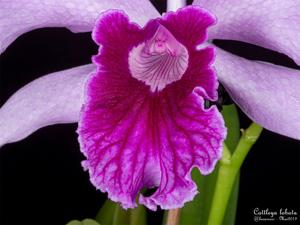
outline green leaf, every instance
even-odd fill
[[[124,210],[121,206],[117,205],[116,205],[113,221],[113,225],[130,225],[130,210]]]
[[[222,113],[227,129],[227,136],[225,142],[228,148],[231,152],[235,149],[239,141],[240,137],[240,126],[239,122],[238,113],[236,106],[233,104],[229,105],[223,105],[222,107],[223,109],[221,113]]]
[[[97,214],[96,219],[101,225],[146,225],[146,210],[144,206],[140,205],[137,208],[133,209],[125,210],[115,203],[109,200],[106,200],[102,207]]]
[[[82,225],[100,225],[98,222],[92,219],[86,218],[88,219],[84,219],[82,222]]]
[[[227,129],[227,136],[225,142],[229,150],[233,153],[239,141],[241,133],[240,130],[240,126],[237,108],[234,104],[230,104],[232,105],[223,105],[222,108],[223,108],[222,113]],[[224,219],[223,221],[223,225],[234,225],[235,223],[237,204],[238,200],[239,186],[239,173],[236,178],[230,198],[228,203],[228,207],[225,213]]]
[[[81,225],[83,224],[79,221],[77,220],[73,220],[69,222],[65,225]]]
[[[166,225],[168,216],[168,210],[164,210],[163,218],[162,225]]]
[[[144,206],[143,205],[139,205],[137,208],[133,209],[130,210],[130,225],[146,225],[146,210]]]
[[[101,225],[96,221],[92,219],[88,218],[86,219],[85,219],[82,221],[81,222],[77,220],[73,220],[67,223],[67,225]]]
[[[234,225],[235,223],[237,206],[239,189],[239,180],[240,175],[238,173],[233,187],[233,188],[229,201],[226,212],[224,217],[223,224],[224,225]]]
[[[113,219],[115,211],[116,205],[117,204],[113,202],[108,199],[107,199],[100,210],[99,211],[94,219],[102,225],[112,225],[113,223]]]

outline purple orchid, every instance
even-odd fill
[[[142,188],[158,187],[157,191],[150,197],[141,196],[138,201],[154,211],[159,204],[163,209],[182,207],[185,202],[192,200],[197,192],[196,184],[191,180],[190,173],[193,167],[198,167],[203,174],[209,174],[213,169],[217,160],[221,158],[222,152],[222,144],[225,137],[225,129],[223,119],[215,106],[205,110],[203,98],[217,100],[217,87],[216,76],[211,66],[214,55],[214,49],[210,47],[200,50],[196,50],[197,45],[202,43],[206,38],[206,28],[214,23],[214,19],[209,13],[198,7],[192,6],[179,10],[175,13],[167,13],[161,18],[149,21],[143,29],[129,21],[128,17],[120,11],[108,11],[102,14],[96,23],[93,33],[93,39],[101,46],[98,55],[92,59],[97,66],[96,72],[92,74],[87,84],[86,100],[82,112],[78,130],[81,148],[87,159],[84,163],[84,167],[89,170],[92,183],[103,192],[107,192],[110,199],[120,202],[124,208],[131,208],[136,206],[135,200],[138,193]]]
[[[284,53],[300,64],[300,14],[300,4],[295,0],[279,1],[238,1],[234,0],[228,1],[194,1],[195,6],[183,8],[175,13],[167,13],[162,18],[148,1],[136,0],[129,1],[59,0],[40,1],[0,0],[1,52],[22,33],[41,27],[66,27],[75,32],[93,31],[93,39],[101,46],[98,55],[93,58],[95,65],[87,65],[47,75],[32,82],[15,93],[0,109],[0,146],[23,139],[38,129],[51,124],[79,122],[78,132],[82,151],[87,158],[83,166],[89,170],[92,183],[101,190],[108,193],[111,199],[122,203],[124,208],[135,207],[135,197],[143,187],[159,187],[151,197],[140,196],[139,202],[154,210],[158,205],[165,209],[180,207],[187,201],[191,200],[196,193],[196,188],[190,177],[191,168],[197,166],[204,175],[211,172],[216,162],[221,156],[222,141],[225,137],[225,130],[222,118],[215,107],[204,109],[203,99],[216,100],[217,83],[214,71],[211,67],[215,56],[213,47],[198,48],[207,38],[206,29],[215,23],[214,14],[219,22],[208,30],[208,39],[227,39],[244,41],[259,45]],[[250,118],[268,129],[293,138],[300,139],[300,71],[260,62],[249,61],[216,48],[216,59],[214,64],[218,77],[233,99]]]

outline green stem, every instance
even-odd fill
[[[253,122],[250,127],[245,131],[244,131],[236,148],[232,156],[226,145],[224,147],[223,156],[220,162],[217,181],[213,198],[212,205],[208,221],[208,225],[222,225],[227,206],[228,201],[232,192],[233,185],[240,168],[247,154],[260,135],[263,128]]]
[[[180,213],[181,209],[179,208],[175,209],[173,209],[168,211],[168,213],[166,225],[178,225],[179,223],[180,217]]]
[[[130,223],[130,214],[120,206],[118,205],[116,205],[113,221],[113,225],[129,225]]]
[[[146,210],[144,206],[143,205],[139,205],[138,207],[134,209],[130,209],[130,225],[146,225]]]
[[[232,157],[231,161],[234,167],[238,170],[239,170],[244,160],[252,146],[255,144],[261,133],[263,129],[261,126],[255,123],[253,123],[244,131],[242,131],[242,136],[236,148]]]
[[[109,200],[106,200],[105,202],[97,214],[95,218],[95,220],[101,224],[102,225],[112,225],[113,221],[114,212],[116,207],[116,204]]]
[[[236,147],[239,141],[240,137],[240,127],[238,113],[236,106],[233,104],[231,105],[223,105],[222,113],[227,129],[227,136],[225,142],[228,148],[233,151]]]

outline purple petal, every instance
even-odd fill
[[[129,0],[131,1],[113,0],[50,0],[44,1],[36,0],[0,0],[0,54],[19,36],[31,30],[44,27],[65,27],[74,32],[84,32],[91,31],[94,25],[96,19],[101,12],[112,8],[125,10],[130,17],[142,25],[151,18],[159,17],[159,14],[149,1],[145,0]]]
[[[203,109],[203,98],[193,92],[191,95],[179,102],[175,102],[171,99],[162,99],[169,104],[165,107],[161,105],[157,106],[162,112],[160,121],[152,127],[146,127],[146,130],[153,129],[160,134],[159,145],[154,142],[145,141],[145,148],[141,148],[140,151],[147,151],[151,154],[157,154],[158,162],[155,166],[150,163],[145,165],[149,167],[144,170],[145,175],[152,176],[153,182],[159,183],[157,191],[153,195],[148,197],[140,196],[140,203],[155,211],[158,204],[163,209],[182,208],[184,203],[192,200],[197,193],[197,187],[190,177],[191,169],[197,166],[201,173],[205,175],[209,174],[213,170],[216,163],[221,157],[222,153],[222,145],[226,132],[222,117],[215,106],[207,110]],[[155,167],[160,169],[160,178],[155,178]],[[149,137],[143,135],[141,141],[153,138],[150,133]],[[152,144],[152,148],[146,148]],[[146,159],[147,163],[151,158]],[[144,186],[149,187],[146,183]]]
[[[0,146],[9,143],[21,140],[40,128],[48,125],[62,123],[70,123],[77,122],[79,118],[79,113],[82,106],[85,80],[87,79],[89,74],[95,69],[94,65],[87,65],[50,74],[40,78],[30,83],[19,90],[0,108]]]
[[[178,41],[188,48],[193,49],[198,45],[203,43],[207,38],[207,29],[211,26],[215,24],[215,19],[213,15],[204,9],[196,6],[190,6],[179,9],[176,13],[170,12],[164,15],[162,20],[159,21],[163,25],[175,36]]]
[[[204,41],[205,33],[201,31],[203,36],[192,38],[188,35],[182,34],[177,37],[174,33],[168,33],[171,29],[175,31],[175,24],[181,28],[187,20],[182,14],[197,10],[208,18],[204,11],[190,7],[191,11],[185,9],[178,11],[179,19],[173,21],[176,17],[174,13],[168,14],[161,19],[150,21],[143,30],[135,24],[129,22],[128,18],[123,13],[114,10],[103,14],[99,19],[93,34],[94,40],[101,46],[100,53],[93,59],[98,68],[87,84],[86,103],[82,112],[78,130],[81,150],[87,159],[83,162],[83,166],[89,171],[91,182],[100,190],[108,193],[109,198],[122,204],[123,208],[131,208],[136,206],[136,199],[142,188],[149,188],[158,187],[155,193],[148,197],[140,196],[139,202],[154,210],[159,206],[164,209],[182,207],[185,202],[192,200],[197,192],[196,187],[190,176],[192,167],[198,167],[203,174],[207,174],[211,172],[222,153],[222,145],[226,132],[223,120],[215,106],[208,109],[203,108],[203,96],[206,91],[205,87],[196,87],[211,75],[211,90],[217,86],[214,71],[210,68],[214,54],[213,50],[209,48],[199,51],[195,48],[200,39]],[[196,70],[188,69],[180,80],[168,85],[159,91],[153,92],[147,84],[136,79],[130,71],[129,65],[130,61],[129,54],[132,49],[142,43],[150,43],[150,49],[153,38],[160,30],[162,24],[168,31],[163,29],[162,33],[169,37],[170,43],[166,40],[166,46],[178,46],[177,40],[187,43],[190,59],[189,66],[200,61]]]
[[[249,61],[218,49],[216,64],[217,73],[220,81],[225,87],[233,99],[250,118],[267,129],[283,135],[291,137],[300,140],[300,71],[261,62]]]
[[[291,57],[300,66],[300,0],[267,0],[263,1],[259,0],[232,0],[228,1],[220,0],[195,0],[193,4],[199,5],[204,8],[212,12],[217,17],[218,23],[209,32],[209,39],[226,39],[237,40],[251,43],[283,53]]]

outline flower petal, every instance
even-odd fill
[[[97,74],[88,83],[88,93],[89,99],[86,104],[78,129],[82,151],[87,158],[83,165],[89,172],[92,183],[103,192],[108,192],[108,198],[121,203],[124,208],[132,208],[136,206],[136,198],[141,188],[149,188],[158,187],[157,191],[150,197],[140,197],[140,202],[155,211],[158,205],[165,209],[182,207],[185,202],[191,201],[197,192],[196,186],[190,177],[192,167],[198,167],[203,174],[210,173],[221,156],[222,152],[222,142],[225,137],[225,130],[223,120],[215,106],[207,110],[203,109],[203,98],[194,93],[183,99],[179,99],[177,92],[169,93],[171,95],[155,97],[148,96],[137,87],[133,86],[127,89],[122,86],[111,85],[110,74]]]
[[[85,81],[90,73],[96,68],[92,64],[83,66],[50,74],[40,78],[30,83],[19,90],[0,108],[0,146],[9,143],[21,140],[40,128],[52,124],[77,122],[79,118],[79,113],[82,106]]]
[[[216,21],[214,16],[210,13],[204,9],[196,6],[187,6],[175,12],[171,12],[164,14],[163,19],[159,21],[163,25],[175,36],[178,41],[188,48],[194,49],[198,45],[203,43],[207,38],[207,30],[210,26],[214,25]]]
[[[94,25],[96,19],[101,12],[112,8],[125,10],[130,17],[142,25],[151,18],[159,16],[159,14],[150,2],[146,0],[132,0],[128,1],[116,0],[49,0],[46,1],[34,0],[29,1],[25,0],[0,0],[0,54],[20,35],[34,29],[45,27],[65,27],[74,32],[84,32],[91,31]]]
[[[196,166],[204,176],[213,171],[216,163],[221,157],[222,153],[222,144],[226,135],[226,131],[222,117],[215,106],[207,110],[203,108],[204,101],[202,97],[196,94],[197,90],[181,102],[174,103],[171,99],[164,99],[163,103],[167,102],[167,106],[158,106],[161,110],[161,122],[155,125],[160,128],[155,129],[160,135],[159,145],[155,146],[156,142],[152,142],[154,153],[158,153],[159,163],[156,167],[160,168],[160,179],[155,178],[159,183],[157,191],[151,196],[148,197],[140,196],[140,203],[155,211],[158,204],[163,209],[170,209],[183,207],[184,203],[192,200],[197,193],[197,187],[190,177],[191,169]],[[143,170],[147,174],[154,174],[156,171],[152,169],[156,166],[149,163],[149,171]],[[149,151],[146,147],[140,151]],[[147,161],[152,160],[149,157]],[[147,139],[151,137],[143,137]]]
[[[233,55],[222,50],[218,49],[216,63],[215,65],[219,79],[233,99],[250,118],[267,129],[296,139],[300,139],[300,71],[286,68],[266,63],[250,61]]]
[[[120,202],[124,208],[131,208],[136,206],[136,198],[142,188],[148,188],[159,187],[153,195],[148,197],[140,196],[140,202],[155,211],[158,205],[164,209],[182,207],[185,202],[192,200],[197,191],[195,185],[190,176],[192,167],[198,167],[203,174],[209,174],[213,169],[222,152],[222,145],[226,132],[223,120],[216,107],[204,110],[203,103],[203,87],[197,89],[197,82],[191,82],[198,77],[202,77],[206,71],[211,76],[216,76],[210,68],[214,53],[211,48],[200,51],[193,49],[194,62],[203,60],[199,67],[187,76],[169,85],[161,91],[152,92],[147,84],[133,77],[129,69],[129,52],[142,42],[149,40],[156,33],[157,23],[165,20],[150,21],[143,30],[131,22],[122,12],[113,10],[102,14],[93,33],[93,38],[100,46],[100,53],[93,59],[98,69],[87,83],[86,103],[82,112],[78,130],[81,150],[87,159],[83,162],[83,166],[89,171],[91,182],[100,190],[107,193],[110,199]],[[166,21],[164,27],[169,26]]]
[[[218,23],[209,32],[209,39],[226,39],[237,40],[247,42],[267,48],[283,53],[291,57],[300,66],[300,0],[267,0],[263,1],[259,0],[232,0],[228,1],[220,0],[196,0],[192,3],[198,5],[212,12],[217,17]]]

